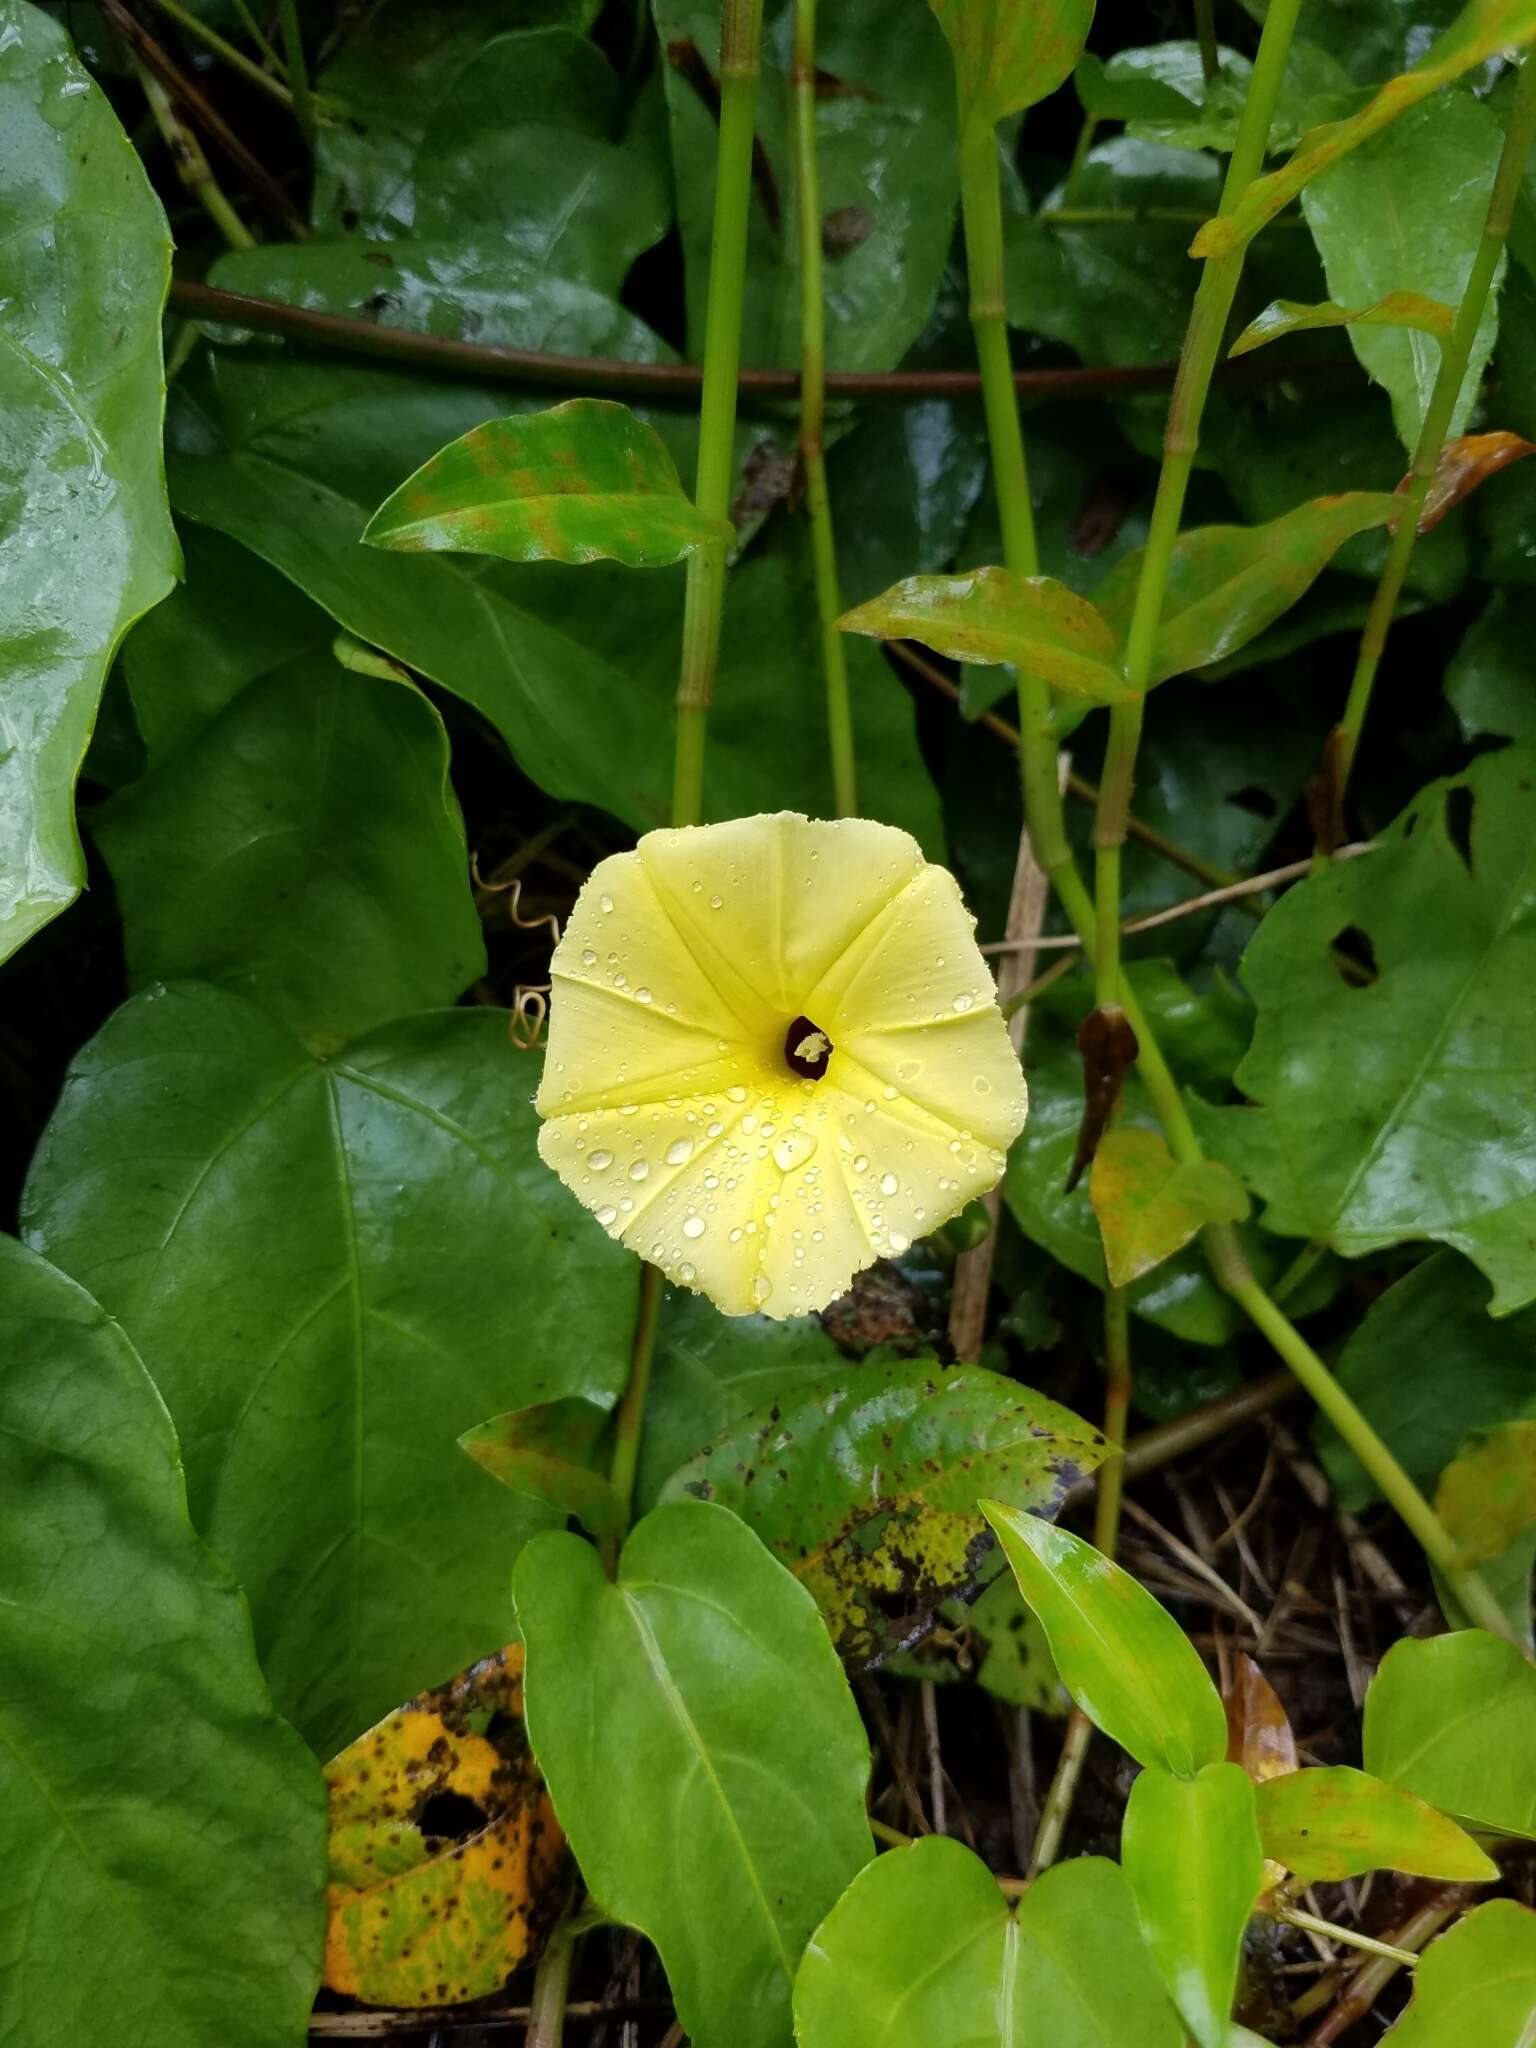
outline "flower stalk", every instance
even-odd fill
[[[826,696],[829,747],[835,810],[840,817],[858,815],[854,738],[845,641],[836,623],[843,611],[824,449],[825,387],[825,331],[819,179],[816,132],[816,0],[795,0],[791,85],[792,116],[796,162],[801,336],[799,451],[809,518],[820,649]]]
[[[1390,547],[1366,617],[1344,713],[1333,745],[1333,811],[1339,812],[1367,714],[1375,679],[1416,540],[1419,521],[1465,379],[1473,345],[1504,248],[1536,130],[1536,66],[1526,60],[1522,68],[1480,240],[1448,340],[1442,346],[1439,366],[1403,492],[1404,508],[1393,529]]]
[[[755,112],[760,65],[762,0],[725,0],[721,31],[719,133],[705,335],[695,499],[700,510],[723,522],[729,517],[748,238]],[[672,820],[676,826],[698,823],[702,814],[704,746],[721,636],[728,548],[722,541],[697,548],[688,558],[681,669],[677,699],[677,728]]]

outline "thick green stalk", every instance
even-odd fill
[[[1444,345],[1403,497],[1404,503],[1365,623],[1335,752],[1335,804],[1341,804],[1369,706],[1374,682],[1417,535],[1418,523],[1465,379],[1472,348],[1511,223],[1514,206],[1536,132],[1536,65],[1527,59],[1522,69],[1481,237],[1448,341]]]
[[[223,191],[195,134],[182,122],[173,101],[159,78],[144,64],[133,49],[128,50],[129,60],[144,92],[154,121],[170,152],[178,178],[215,225],[231,249],[240,250],[256,247],[255,238]]]
[[[843,610],[824,451],[825,356],[821,226],[816,130],[816,0],[796,0],[791,81],[796,160],[801,322],[801,370],[799,446],[810,526],[835,809],[840,816],[856,816],[858,808],[854,741],[845,641],[836,623]]]
[[[1204,264],[1183,348],[1164,434],[1164,454],[1124,654],[1124,670],[1135,693],[1132,702],[1113,707],[1095,825],[1097,946],[1096,997],[1101,1006],[1120,1003],[1120,852],[1125,836],[1142,726],[1144,694],[1152,673],[1156,638],[1206,400],[1242,268],[1244,251],[1241,247],[1228,256],[1210,259]],[[1271,0],[1218,211],[1229,212],[1260,171],[1301,0]]]
[[[306,142],[313,148],[314,138],[314,112],[296,0],[277,0],[279,21],[284,51],[285,64],[295,117]]]
[[[762,0],[726,0],[721,35],[719,136],[704,353],[695,502],[701,511],[723,521],[729,516],[750,204],[755,111],[760,58]],[[727,562],[727,544],[713,543],[695,550],[688,558],[681,670],[677,699],[677,747],[674,779],[673,824],[698,823],[702,810],[704,744],[721,634]]]
[[[1001,201],[995,138],[985,124],[969,123],[962,134],[961,203],[972,295],[972,314],[1007,568],[1021,574],[1037,573],[1037,557],[1026,463],[1009,358],[1004,300]],[[1203,1235],[1214,1273],[1325,1412],[1451,1582],[1464,1606],[1482,1626],[1509,1637],[1511,1629],[1478,1574],[1456,1571],[1454,1546],[1428,1504],[1361,1412],[1337,1385],[1324,1362],[1254,1278],[1231,1226],[1213,1226]],[[1097,966],[1098,934],[1095,907],[1076,869],[1065,830],[1048,685],[1019,675],[1020,758],[1026,817],[1037,860],[1046,872],[1088,956]],[[1193,1163],[1205,1156],[1182,1096],[1140,1002],[1116,970],[1114,999],[1120,1002],[1140,1042],[1137,1067],[1176,1159]],[[1175,482],[1160,486],[1136,608],[1142,620],[1137,636],[1147,671],[1190,466],[1175,451]],[[1253,79],[1272,103],[1300,0],[1272,0]],[[1196,428],[1226,313],[1218,320],[1207,310],[1197,354],[1187,346],[1178,381],[1196,387],[1201,404],[1186,401],[1181,415],[1186,427]],[[1255,148],[1250,134],[1234,155],[1226,191],[1242,189],[1262,159],[1262,136]],[[1130,748],[1122,770],[1127,799],[1135,752]],[[1216,289],[1201,283],[1209,306]],[[1162,567],[1153,569],[1154,539]]]

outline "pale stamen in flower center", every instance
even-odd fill
[[[828,1035],[808,1017],[802,1015],[795,1018],[788,1027],[784,1043],[784,1059],[790,1070],[800,1077],[813,1080],[821,1078],[825,1074],[833,1049]]]

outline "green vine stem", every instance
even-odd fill
[[[315,126],[307,65],[298,13],[297,0],[277,0],[278,12],[286,69],[295,117],[307,145],[313,149]]]
[[[742,332],[756,99],[760,61],[762,0],[726,0],[721,32],[719,134],[707,304],[695,498],[700,511],[724,521],[729,515]],[[702,812],[704,745],[720,641],[728,551],[725,543],[710,543],[688,557],[681,671],[677,700],[677,743],[673,799],[673,824],[697,824]]]
[[[1173,554],[1198,441],[1201,418],[1246,253],[1241,246],[1230,255],[1208,259],[1202,271],[1183,348],[1164,433],[1164,453],[1124,654],[1124,670],[1135,694],[1132,702],[1112,707],[1094,834],[1097,920],[1096,997],[1101,1007],[1120,1003],[1120,902],[1121,856],[1141,734],[1144,702]],[[1268,9],[1218,212],[1228,213],[1260,171],[1301,0],[1274,0]]]
[[[177,0],[150,0],[153,6],[179,26],[185,34],[200,42],[227,65],[238,72],[254,87],[286,107],[293,107],[293,96],[288,87]]]
[[[129,61],[143,90],[155,125],[168,149],[179,181],[206,213],[231,249],[240,250],[256,247],[256,239],[222,189],[195,134],[183,124],[167,89],[133,49],[128,50]]]
[[[972,311],[1006,565],[1019,574],[1034,574],[1037,559],[1026,464],[1008,350],[1003,291],[1001,196],[995,137],[985,124],[971,123],[961,137],[961,205],[972,294]],[[1212,1225],[1202,1234],[1214,1274],[1332,1421],[1478,1624],[1511,1640],[1515,1633],[1479,1573],[1461,1569],[1454,1544],[1420,1491],[1321,1359],[1254,1277],[1231,1225]],[[1097,910],[1076,868],[1065,829],[1048,684],[1022,674],[1018,678],[1021,774],[1026,816],[1035,853],[1091,960],[1098,951]],[[1176,1160],[1195,1164],[1205,1156],[1177,1083],[1133,988],[1119,976],[1118,965],[1113,990],[1139,1040],[1138,1069]],[[1162,569],[1155,569],[1151,535],[1136,610],[1145,615],[1146,669],[1191,461],[1174,448],[1177,502],[1160,482],[1154,517]],[[1272,95],[1284,64],[1273,37],[1288,43],[1300,0],[1272,0],[1252,80]],[[1187,345],[1175,386],[1174,408],[1201,365]],[[1226,310],[1201,345],[1212,352],[1197,386],[1204,394]],[[1243,149],[1234,153],[1230,181],[1257,159]],[[1135,753],[1123,751],[1122,773],[1127,802]],[[1186,428],[1198,426],[1198,407],[1183,416]],[[1118,960],[1118,890],[1114,933]]]
[[[642,1266],[629,1378],[617,1415],[608,1476],[619,1501],[621,1531],[627,1531],[631,1521],[643,1416],[650,1381],[662,1289],[662,1276],[659,1269],[647,1263]],[[615,1562],[621,1535],[610,1545],[610,1563]]]
[[[1390,548],[1369,608],[1334,755],[1334,806],[1340,808],[1367,714],[1374,683],[1416,539],[1419,520],[1465,379],[1473,344],[1504,247],[1536,130],[1536,64],[1523,63],[1480,241],[1448,340],[1444,346],[1404,492],[1404,509],[1395,524]]]
[[[822,232],[816,130],[816,0],[795,0],[791,84],[792,112],[797,178],[797,207],[800,268],[801,354],[799,449],[809,517],[822,666],[826,693],[829,745],[835,809],[839,816],[855,816],[858,810],[854,739],[845,640],[836,623],[843,610],[824,451],[825,359]]]

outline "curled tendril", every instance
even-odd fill
[[[546,982],[541,984],[518,984],[514,990],[509,1019],[508,1034],[511,1043],[520,1050],[533,1051],[540,1046],[544,1024],[548,1015],[548,999],[552,984]],[[487,881],[480,875],[477,858],[472,858],[472,875],[477,887],[489,893],[509,893],[509,919],[514,926],[527,932],[547,926],[553,946],[559,943],[561,932],[560,920],[551,912],[526,920],[520,915],[521,875],[515,876],[506,881]]]

